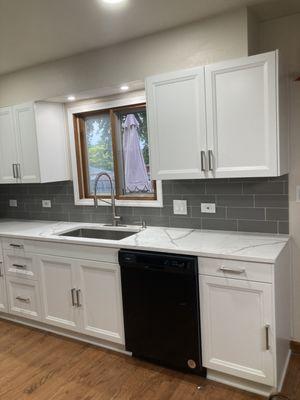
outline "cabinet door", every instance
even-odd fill
[[[75,302],[76,296],[75,265],[72,259],[49,256],[37,256],[37,262],[40,269],[41,279],[42,305],[43,310],[42,315],[43,322],[53,325],[59,326],[70,330],[79,330],[78,325],[79,327],[78,319],[79,321],[78,309]]]
[[[18,141],[19,155],[19,173],[22,183],[36,183],[40,182],[39,164],[37,143],[35,119],[33,104],[23,104],[14,107],[14,112],[16,131]]]
[[[17,148],[13,117],[12,109],[7,107],[8,108],[1,108],[0,111],[0,183],[16,183],[16,168],[14,171],[14,165],[18,164],[18,159]]]
[[[207,132],[208,148],[211,158],[210,177],[249,177],[278,175],[278,154],[277,149],[278,145],[277,112],[277,52],[272,52],[236,60],[223,62],[205,67],[207,118]]]
[[[79,281],[79,301],[82,318],[82,333],[92,336],[118,343],[124,343],[123,313],[122,309],[121,290],[119,266],[115,264],[101,262],[85,261],[78,261],[79,273],[80,274]]]
[[[268,385],[274,385],[274,350],[272,307],[272,284],[253,282],[243,280],[206,276],[200,275],[201,317],[203,364],[207,368]]]
[[[6,287],[4,273],[4,266],[2,261],[0,261],[0,312],[7,312],[7,300]]]
[[[150,146],[151,170],[152,179],[184,179],[205,177],[205,165],[201,166],[201,156],[205,155],[206,143],[205,108],[204,67],[150,77],[146,80],[147,112]]]

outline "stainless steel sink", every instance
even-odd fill
[[[135,231],[114,230],[110,229],[98,229],[80,228],[78,229],[77,229],[62,233],[58,236],[78,237],[85,238],[97,239],[114,240],[120,240],[136,234],[139,232]]]

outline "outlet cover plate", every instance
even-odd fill
[[[187,215],[187,201],[185,200],[173,200],[173,213],[177,215]]]
[[[201,213],[216,213],[216,207],[215,203],[201,203]]]
[[[42,207],[47,208],[51,208],[51,200],[42,200]]]
[[[9,206],[12,207],[18,207],[17,200],[13,199],[10,199],[9,202]]]

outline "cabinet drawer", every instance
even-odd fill
[[[5,270],[7,275],[11,275],[17,277],[21,277],[27,279],[31,279],[38,280],[38,271],[35,260],[34,256],[25,254],[21,256],[12,252],[4,251],[5,259]]]
[[[26,240],[10,238],[4,238],[2,241],[4,251],[5,250],[11,250],[17,252],[15,253],[20,253],[24,252]]]
[[[40,303],[40,295],[39,291],[38,282],[9,276],[6,280],[7,284],[8,297],[9,305],[9,312],[13,314],[36,320],[41,320]]]
[[[239,279],[253,281],[272,283],[273,273],[272,274],[273,266],[274,265],[268,264],[235,260],[221,259],[214,258],[198,257],[199,274]]]

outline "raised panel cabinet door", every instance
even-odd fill
[[[40,269],[41,282],[42,308],[42,318],[45,323],[65,328],[66,329],[78,331],[79,329],[79,320],[78,309],[76,306],[76,281],[74,267],[75,269],[75,260],[60,257],[37,255],[37,264]]]
[[[146,79],[147,113],[150,147],[151,173],[153,179],[182,179],[205,178],[205,165],[206,135],[205,110],[204,67],[190,69],[151,77]]]
[[[113,342],[124,344],[124,335],[123,318],[120,276],[119,265],[104,262],[82,261],[78,261],[79,281],[79,285],[78,300],[82,316],[82,333],[93,336]]]
[[[37,142],[34,106],[30,102],[29,104],[22,104],[14,107],[14,114],[18,145],[19,160],[18,167],[18,174],[23,184],[24,183],[39,183],[40,179],[39,160]]]
[[[17,183],[16,167],[18,160],[17,148],[16,137],[14,127],[13,113],[12,108],[7,107],[0,109],[0,183]]]
[[[272,306],[272,284],[233,279],[207,276],[200,275],[201,321],[203,361],[204,366],[210,369],[271,386],[275,384],[274,366],[275,358],[275,348]]]
[[[4,266],[2,261],[0,261],[0,312],[7,312],[7,300],[6,287],[4,273]]]
[[[277,105],[278,100],[277,91],[277,68],[278,58],[277,51],[240,59],[223,62],[205,67],[206,93],[207,127],[208,153],[210,160],[210,177],[222,178],[229,177],[241,177],[274,176],[278,174],[279,155],[278,150],[278,120]]]

